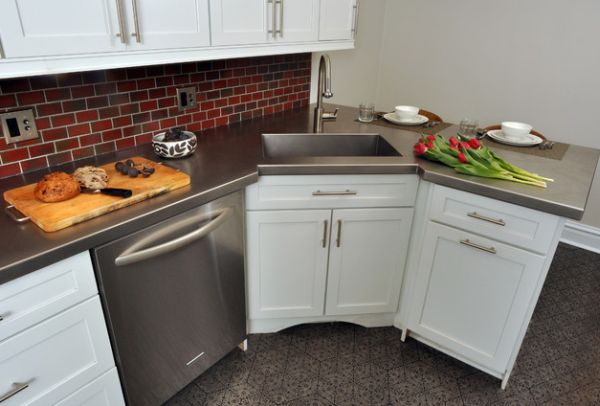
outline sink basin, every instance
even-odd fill
[[[288,133],[284,134],[262,134],[263,153],[266,158],[313,157],[353,157],[402,156],[385,139],[378,134],[364,133]]]

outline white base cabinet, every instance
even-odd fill
[[[289,326],[309,321],[353,321],[370,326],[390,325],[394,314],[397,310],[412,219],[413,207],[388,207],[394,204],[413,205],[417,182],[415,175],[332,175],[328,176],[295,176],[261,177],[258,183],[247,188],[246,196],[248,313],[250,332],[276,331]]]

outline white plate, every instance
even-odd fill
[[[543,142],[543,139],[537,136],[532,134],[528,134],[521,139],[516,140],[511,138],[511,139],[506,138],[502,130],[492,130],[487,132],[487,135],[491,138],[501,143],[514,146],[532,146],[537,145]]]
[[[415,126],[423,124],[429,121],[428,117],[421,115],[417,115],[413,118],[407,119],[398,119],[395,113],[388,113],[383,115],[384,119],[395,124],[409,126]]]

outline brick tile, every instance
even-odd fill
[[[122,133],[121,129],[112,129],[114,130],[109,130],[103,133],[102,134],[102,141],[105,142],[109,141],[113,141],[122,137]]]
[[[115,117],[119,115],[120,111],[118,107],[107,107],[99,110],[99,118],[102,119]]]
[[[45,103],[45,97],[43,91],[34,91],[30,92],[20,93],[17,96],[18,101],[20,106],[25,106],[34,104]]]
[[[38,157],[36,158],[27,160],[20,162],[21,168],[24,173],[32,171],[46,168],[48,165],[46,157]]]
[[[82,80],[84,84],[91,84],[105,82],[106,80],[106,71],[91,71],[89,72],[83,72],[82,75]]]
[[[82,78],[81,73],[64,73],[66,74],[61,74],[57,75],[58,85],[62,87],[76,86],[82,84]]]
[[[160,129],[160,126],[159,122],[155,121],[147,123],[146,123],[142,125],[142,130],[143,132],[147,132],[156,131]]]
[[[86,109],[86,103],[85,99],[78,99],[76,100],[65,101],[62,103],[63,107],[63,111],[66,112],[74,112],[84,110]]]
[[[54,166],[73,161],[72,155],[70,151],[65,151],[67,152],[62,152],[54,154],[47,156],[47,158],[49,166]]]
[[[135,146],[135,140],[132,136],[128,138],[120,139],[116,141],[116,146],[117,150],[128,148]]]
[[[79,140],[81,147],[93,145],[98,143],[101,141],[101,137],[99,133],[95,133],[93,134],[86,135],[79,137]]]
[[[95,94],[99,96],[102,95],[115,93],[117,88],[116,83],[112,82],[97,84],[94,86],[95,92]]]
[[[160,65],[156,65],[154,66],[150,66],[146,67],[146,72],[147,76],[160,76],[164,75],[164,67]]]
[[[81,148],[71,151],[73,156],[74,160],[82,159],[88,157],[94,156],[94,150],[93,146],[89,146]]]
[[[94,147],[96,155],[115,151],[116,150],[115,143],[114,141],[104,143],[95,145]]]
[[[4,80],[0,81],[0,87],[3,93],[14,93],[26,91],[31,90],[30,83],[27,78],[19,78],[17,79],[12,79]]]
[[[90,125],[87,123],[83,124],[78,124],[68,127],[68,131],[69,137],[73,137],[81,135],[90,133]]]
[[[132,103],[128,104],[122,105],[120,107],[120,111],[121,115],[123,115],[134,114],[139,112],[139,104],[137,103]]]
[[[63,113],[63,111],[61,103],[52,103],[48,104],[38,105],[36,108],[37,112],[37,116],[46,116]]]
[[[51,123],[50,118],[46,117],[41,117],[43,118],[36,118],[36,126],[38,130],[38,131],[46,129],[51,127]]]
[[[68,136],[66,127],[62,127],[58,128],[45,130],[42,133],[43,140],[46,142],[48,141],[52,141],[60,139],[65,138]]]
[[[87,105],[88,109],[91,109],[104,107],[108,106],[109,102],[107,96],[97,96],[99,97],[94,97],[87,99]]]
[[[79,147],[79,140],[76,138],[71,138],[59,141],[55,142],[56,147],[56,151],[59,152],[74,149]]]
[[[44,144],[40,144],[29,147],[29,155],[32,157],[36,157],[44,155],[47,155],[55,152],[54,144],[52,143],[42,143]]]
[[[94,96],[94,87],[91,85],[83,85],[85,86],[80,86],[71,88],[71,93],[73,98],[82,98]]]
[[[111,69],[113,70],[108,70],[106,73],[106,77],[107,81],[112,82],[120,81],[123,80],[127,79],[127,69]]]
[[[156,84],[155,79],[151,78],[153,79],[148,79],[138,80],[137,83],[137,89],[139,90],[150,89],[156,87]]]
[[[130,99],[132,102],[137,101],[141,101],[146,100],[149,98],[149,94],[147,90],[141,90],[143,91],[139,91],[130,93]]]
[[[84,122],[93,121],[98,119],[98,111],[96,110],[86,110],[88,111],[83,111],[76,113],[76,121],[79,123]]]
[[[52,88],[58,87],[58,83],[57,79],[55,75],[45,75],[41,76],[36,76],[29,79],[31,86],[32,90]]]
[[[120,92],[129,92],[137,89],[136,81],[130,80],[126,81],[117,83],[117,91]]]
[[[109,104],[112,106],[125,104],[129,103],[129,94],[114,94],[109,96]]]
[[[67,114],[59,115],[51,117],[51,122],[53,127],[57,127],[69,125],[75,123],[75,115],[71,113]]]
[[[140,134],[142,131],[142,126],[140,125],[136,125],[132,126],[126,127],[122,129],[123,137],[130,137],[134,135]]]
[[[138,68],[131,68],[127,70],[127,78],[130,79],[137,79],[146,77],[146,68],[142,67]]]
[[[71,93],[69,88],[59,88],[55,89],[50,89],[45,91],[46,99],[48,102],[52,101],[65,100],[71,98]]]
[[[105,120],[101,120],[96,122],[91,123],[91,128],[93,132],[97,132],[105,130],[112,128],[112,122],[109,118]]]
[[[156,110],[151,112],[151,120],[160,120],[164,118],[168,117],[168,111],[165,109],[161,109],[163,110]]]
[[[136,145],[142,145],[151,143],[152,139],[152,135],[151,133],[147,133],[141,135],[135,136],[135,141]]]
[[[168,98],[163,98],[158,100],[158,107],[160,108],[171,107],[176,105],[176,99],[172,97],[166,97]]]
[[[12,95],[0,95],[0,108],[8,108],[17,106],[17,104],[15,96],[11,94]]]
[[[3,178],[13,176],[18,174],[21,173],[21,168],[18,162],[13,164],[4,165],[0,165],[0,178]]]
[[[113,127],[120,127],[127,126],[132,124],[132,120],[131,116],[124,116],[115,118],[112,119],[113,125]]]
[[[156,86],[158,87],[162,87],[171,86],[174,84],[173,77],[171,76],[165,76],[167,77],[162,77],[156,78]]]
[[[150,113],[148,112],[143,112],[145,113],[134,114],[132,117],[134,125],[135,124],[137,124],[145,122],[150,121],[151,117]]]
[[[2,163],[9,163],[18,161],[23,160],[29,158],[29,153],[27,148],[19,148],[0,153],[0,158],[2,159]]]

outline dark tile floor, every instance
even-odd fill
[[[292,406],[335,405],[600,405],[600,255],[560,244],[507,390],[501,391],[499,381],[410,339],[405,343],[399,342],[400,332],[393,328],[368,329],[343,323],[333,323],[298,326],[276,334],[250,335],[248,352],[234,351],[174,397],[167,405],[288,405]]]

